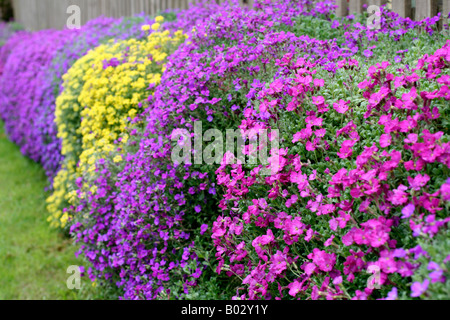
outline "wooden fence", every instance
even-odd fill
[[[70,15],[66,10],[72,5],[77,5],[80,9],[80,19],[82,24],[101,15],[112,17],[129,16],[143,12],[152,15],[164,10],[171,9],[183,9],[187,8],[189,2],[195,2],[195,0],[13,0],[13,6],[16,20],[26,28],[32,30],[51,29],[49,28],[60,29],[64,28]],[[450,0],[335,0],[338,7],[336,13],[340,17],[350,14],[363,12],[365,5],[381,5],[386,4],[394,11],[405,17],[420,19],[435,16],[439,11],[448,16],[450,9]],[[240,0],[240,4],[252,6],[254,0]],[[229,0],[216,0],[216,2],[223,2]]]
[[[172,9],[187,9],[189,4],[195,2],[195,0],[13,0],[13,5],[15,20],[26,28],[31,30],[54,29],[60,29],[64,28],[70,15],[66,12],[70,6],[75,5],[80,8],[80,16],[81,24],[102,15],[109,17],[114,17],[129,16],[144,12],[149,15],[152,15],[165,10]],[[254,0],[240,0],[241,5],[252,5]],[[215,0],[216,4],[228,0]]]
[[[448,17],[450,10],[450,0],[375,0],[336,0],[337,8],[336,14],[341,17],[349,14],[358,13],[362,13],[364,9],[364,5],[386,5],[393,11],[404,17],[408,17],[417,20],[421,20],[427,17],[435,17],[440,11],[444,17]]]

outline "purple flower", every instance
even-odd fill
[[[440,282],[445,283],[446,278],[445,277],[443,274],[443,270],[439,269],[440,270],[436,270],[430,273],[429,276],[431,280],[432,283]]]
[[[450,255],[448,255],[444,260],[443,262],[446,263],[450,262]]]
[[[422,282],[424,283],[416,282],[414,282],[411,286],[411,297],[419,297],[426,292],[427,288],[428,290],[429,281],[430,280],[426,279]]]
[[[200,234],[203,235],[208,229],[208,225],[206,224],[201,225],[201,229],[200,227],[201,231]]]
[[[401,218],[404,219],[408,218],[412,216],[415,210],[415,208],[414,204],[410,203],[402,209],[402,214],[403,214]]]
[[[364,53],[362,54],[368,58],[372,57],[373,56],[373,52],[371,50],[367,49],[363,52]]]
[[[401,248],[394,250],[393,255],[393,257],[402,258],[404,258],[406,255],[407,254],[405,250]]]
[[[333,284],[336,285],[338,285],[342,283],[343,281],[343,277],[341,276],[336,277],[333,281]]]
[[[396,287],[393,287],[391,291],[389,292],[387,298],[386,296],[385,300],[397,300],[398,296],[398,291]]]

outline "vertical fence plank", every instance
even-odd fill
[[[402,17],[406,18],[407,17],[411,17],[412,7],[411,0],[395,0],[393,1],[392,2],[392,11],[396,12],[398,14]]]
[[[363,6],[365,4],[367,4],[367,0],[349,0],[349,14],[360,14],[364,11]]]
[[[369,0],[368,3],[368,5],[375,5],[379,6],[386,5],[388,2],[388,0]]]
[[[443,0],[443,9],[442,7],[443,13],[442,11],[443,15],[444,23],[448,24],[447,23],[447,19],[450,12],[450,0]]]
[[[64,29],[68,18],[67,9],[70,5],[76,5],[80,7],[81,11],[81,23],[84,24],[88,21],[100,16],[117,17],[128,16],[145,12],[149,16],[170,9],[187,9],[190,3],[194,3],[198,0],[12,0],[16,21],[20,23],[26,28],[32,30],[49,29]],[[337,0],[344,8],[341,15],[346,15],[347,1],[351,2],[357,13],[362,11],[362,4],[368,1],[379,1],[377,0]],[[240,0],[241,5],[252,8],[255,0]],[[219,3],[225,2],[230,0],[210,0]]]
[[[422,20],[425,18],[430,17],[434,17],[437,13],[438,4],[438,0],[422,0],[418,1],[416,0],[416,7],[415,20]]]
[[[336,16],[339,17],[343,17],[347,16],[348,12],[348,1],[346,0],[337,0],[336,3],[337,6],[336,11]]]

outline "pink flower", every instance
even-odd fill
[[[348,111],[349,107],[350,101],[345,101],[341,99],[338,102],[333,104],[333,108],[339,113],[341,114],[345,114]]]
[[[322,205],[318,208],[317,215],[327,215],[333,212],[334,212],[335,208],[336,207],[332,204],[324,204],[326,205]]]
[[[314,79],[314,86],[319,87],[320,87],[324,86],[325,82],[324,79]]]
[[[410,117],[409,118],[405,120],[400,122],[399,126],[400,128],[400,132],[406,133],[411,131],[413,129],[417,127],[417,121],[416,121]]]
[[[307,230],[306,235],[304,238],[305,241],[309,242],[311,240],[314,233],[313,228],[312,230],[311,228]]]
[[[414,144],[418,141],[418,135],[416,134],[408,134],[407,139],[404,140],[405,143]]]
[[[293,138],[294,138],[292,142],[294,143],[301,140],[305,140],[311,137],[313,133],[312,129],[310,128],[313,126],[309,125],[308,126],[295,134],[294,134]]]
[[[343,277],[341,276],[336,277],[333,281],[333,284],[336,285],[338,285],[342,283],[343,281]]]
[[[353,244],[354,240],[354,235],[356,228],[353,228],[346,234],[341,238],[343,244],[347,246],[351,246]]]
[[[336,260],[336,256],[334,253],[330,254],[329,254],[324,251],[322,251],[317,248],[315,248],[312,253],[308,255],[308,258],[313,260],[313,263],[321,270],[325,272],[328,272],[332,270],[335,264]]]
[[[282,251],[277,250],[277,253],[275,254],[271,257],[271,261],[272,263],[270,267],[270,271],[271,271],[278,275],[279,274],[281,274],[287,267],[286,259],[286,255],[281,252]]]
[[[448,179],[447,182],[442,185],[440,189],[441,196],[444,201],[450,201],[450,179]]]
[[[391,145],[392,139],[391,135],[389,134],[382,134],[380,137],[380,146],[383,148],[385,148]]]
[[[422,159],[418,159],[415,163],[413,160],[405,162],[404,165],[406,170],[409,171],[413,171],[411,170],[417,171],[421,171],[424,167],[426,163]]]
[[[307,151],[314,151],[316,148],[316,144],[309,141],[306,142],[306,146],[305,146]]]
[[[324,246],[326,247],[330,246],[332,242],[335,237],[333,234],[330,238],[325,241]]]
[[[307,263],[304,270],[305,270],[305,273],[309,276],[314,273],[316,269],[316,265],[313,263]]]
[[[294,220],[289,223],[289,235],[293,236],[300,235],[303,233],[304,229],[304,225],[301,221],[301,217],[295,217]]]
[[[425,199],[423,203],[423,207],[430,212],[434,214],[435,213],[438,211],[440,211],[444,208],[439,207],[440,199],[434,198],[430,200],[429,198]]]
[[[301,139],[302,134],[299,132],[298,132],[294,134],[293,137],[292,143],[295,143],[301,140],[302,138]]]
[[[325,100],[323,96],[314,97],[314,95],[312,98],[313,102],[316,106],[319,105],[320,105],[324,104]]]
[[[292,195],[290,199],[287,200],[285,205],[287,205],[285,206],[289,208],[293,205],[291,204],[295,204],[297,202],[298,198],[298,196],[294,194],[295,195]]]
[[[306,117],[305,121],[310,127],[315,126],[322,126],[323,124],[323,118],[316,117],[315,115],[311,115],[311,116]]]
[[[289,284],[288,287],[290,289],[288,294],[294,297],[300,292],[302,285],[301,287],[301,283],[296,280],[295,281]]]
[[[345,140],[342,144],[342,145],[339,152],[337,154],[342,160],[351,156],[353,151],[352,148],[355,144],[356,142],[353,140]]]
[[[326,129],[319,129],[314,132],[316,136],[320,138],[324,137],[326,133]]]
[[[419,174],[418,174],[414,179],[409,176],[407,178],[410,185],[412,189],[418,191],[427,184],[427,183],[430,179],[430,177],[426,174],[423,175]]]
[[[283,89],[283,84],[281,80],[279,79],[275,80],[272,84],[271,82],[270,87],[274,91],[278,93],[282,91]]]
[[[396,205],[400,205],[405,204],[408,200],[408,195],[405,191],[409,188],[405,187],[407,186],[401,185],[396,189],[394,189],[392,194],[389,198],[389,200],[392,204]]]

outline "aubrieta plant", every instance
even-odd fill
[[[10,39],[9,38],[17,32],[23,30],[23,28],[20,24],[13,22],[8,22],[0,21],[0,48],[6,42]]]
[[[67,203],[76,206],[77,198],[74,188],[76,179],[90,175],[95,169],[95,163],[98,158],[114,149],[113,143],[123,132],[128,122],[144,109],[142,104],[151,89],[159,84],[161,75],[165,68],[164,63],[166,58],[185,38],[181,31],[175,32],[171,38],[169,30],[157,31],[163,19],[160,15],[152,26],[154,32],[142,40],[130,39],[122,41],[110,40],[107,44],[101,45],[78,60],[64,77],[64,89],[56,101],[55,120],[58,125],[58,137],[62,139],[62,154],[64,158],[63,164],[54,181],[54,192],[48,200],[49,210],[52,214],[53,224],[65,227],[69,215],[63,210]],[[122,159],[121,155],[116,155],[114,161],[119,163]],[[121,138],[124,143],[129,139],[126,133]],[[149,25],[142,27],[149,30]],[[90,192],[95,192],[95,186]]]
[[[0,108],[1,116],[5,123],[5,130],[11,140],[20,146],[22,153],[35,161],[39,161],[42,143],[36,129],[38,125],[37,120],[42,108],[40,96],[35,94],[45,83],[45,73],[60,46],[69,41],[74,34],[67,30],[59,31],[46,30],[32,33],[21,32],[12,37],[13,47],[8,43],[1,50],[8,56],[0,80]]]
[[[250,291],[248,295],[237,294],[235,298],[269,298],[277,295],[267,295],[268,286],[253,282],[249,290],[242,281],[245,269],[250,273],[254,271],[253,263],[230,263],[247,256],[246,241],[222,247],[217,242],[227,242],[226,228],[218,228],[213,212],[217,212],[217,196],[224,193],[216,187],[225,181],[234,186],[240,185],[245,172],[232,176],[222,176],[215,166],[195,165],[174,166],[170,158],[172,148],[171,139],[174,129],[183,128],[193,132],[194,121],[203,120],[203,129],[216,128],[270,128],[266,120],[281,117],[280,111],[268,112],[278,106],[278,101],[261,101],[260,94],[268,88],[283,97],[283,80],[296,70],[308,67],[318,67],[332,82],[338,69],[360,71],[356,57],[359,50],[352,37],[340,41],[324,36],[328,33],[346,34],[344,30],[352,27],[350,19],[342,26],[327,20],[333,7],[325,5],[328,10],[320,12],[321,22],[327,27],[319,40],[299,30],[303,23],[316,23],[309,14],[299,19],[285,19],[285,23],[276,15],[272,15],[273,20],[263,11],[254,12],[237,7],[227,7],[225,12],[212,16],[207,23],[196,25],[189,41],[170,57],[167,69],[154,96],[149,98],[149,107],[143,116],[145,124],[130,129],[130,144],[124,148],[129,152],[124,166],[114,164],[114,153],[107,159],[99,161],[103,168],[94,186],[101,188],[101,196],[92,193],[78,212],[90,211],[87,220],[79,221],[72,228],[79,239],[88,245],[82,250],[96,268],[91,270],[91,277],[111,279],[124,288],[126,299],[153,298],[181,298],[204,297],[200,292],[210,287],[207,297],[214,298],[212,288],[220,287],[221,292],[230,292],[225,297],[233,297],[232,288]],[[253,240],[248,243],[251,249],[258,244],[259,236],[266,235],[270,238],[271,231],[249,228],[243,231],[244,224],[238,219],[239,201],[235,201],[229,220],[221,215],[216,221],[228,221],[230,230]],[[369,42],[371,47],[381,37],[400,42],[399,48],[406,44],[392,31],[398,28],[400,17],[385,12],[383,19],[383,29],[373,33]],[[236,199],[244,203],[251,184],[236,191]],[[211,226],[213,240],[216,244],[218,263],[213,263],[210,246]],[[227,209],[229,191],[225,190],[225,200],[219,203],[219,209]],[[318,90],[325,85],[325,79],[311,79]],[[341,119],[348,103],[340,100],[339,114]],[[285,119],[280,132],[291,123],[301,123],[295,119]],[[261,121],[252,118],[253,108],[261,112]],[[290,112],[303,103],[289,101]],[[368,31],[358,24],[355,29],[359,34]],[[265,295],[256,295],[252,289],[259,288]],[[423,23],[418,22],[407,28],[412,30]],[[299,58],[296,66],[291,68],[294,57]],[[277,263],[283,264],[283,257],[276,256]],[[287,278],[280,266],[279,277]],[[360,63],[368,63],[367,52]],[[279,12],[270,7],[263,7],[269,12]],[[317,135],[325,136],[327,130],[320,130]],[[261,218],[259,228],[267,227]],[[283,218],[283,212],[273,212],[274,217],[278,214]],[[224,275],[231,276],[231,282],[224,279]],[[289,281],[283,285],[289,291]],[[270,252],[283,254],[283,250]],[[133,247],[130,242],[140,244]],[[335,298],[349,298],[336,295]]]
[[[167,12],[155,18],[141,17],[118,21],[102,18],[87,25],[59,47],[58,53],[42,57],[57,67],[23,97],[14,94],[18,88],[3,91],[0,111],[12,140],[21,145],[24,153],[43,164],[51,181],[59,170],[49,202],[53,222],[71,234],[88,263],[87,273],[91,280],[125,299],[449,299],[450,244],[449,240],[450,160],[449,122],[450,76],[450,42],[447,30],[438,30],[439,16],[416,22],[381,8],[380,28],[370,28],[365,15],[335,18],[335,1],[286,0],[257,0],[252,9],[233,3],[211,4],[204,0],[186,10]],[[186,131],[188,138],[196,138],[195,126],[201,121],[203,133],[210,129],[235,130],[247,144],[260,129],[268,131],[268,163],[226,162],[233,154],[216,154],[216,164],[172,161],[173,151],[187,141],[173,138]],[[34,78],[38,66],[14,60],[27,55],[34,34],[19,32],[0,50],[0,54],[9,55],[7,77],[0,80],[9,86],[15,71],[19,80]],[[254,148],[244,147],[245,160],[264,148],[266,142],[259,141]],[[195,159],[211,142],[205,140],[186,156]],[[45,137],[45,151],[27,142],[36,136]],[[26,98],[35,102],[26,108],[19,102]],[[265,168],[271,170],[272,175],[261,174]],[[59,38],[48,37],[49,44]],[[269,142],[280,141],[276,147]]]

